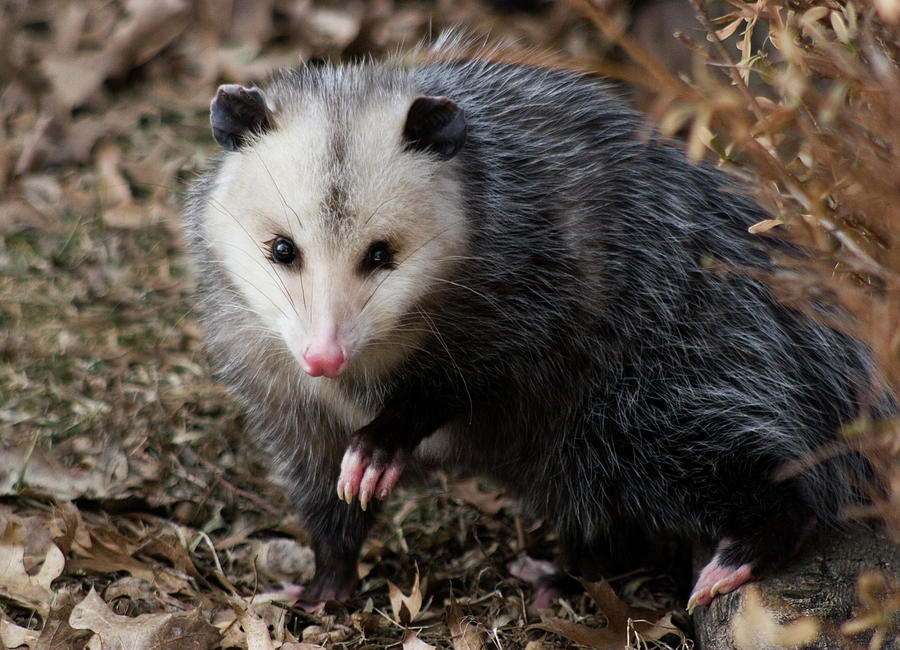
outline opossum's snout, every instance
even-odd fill
[[[349,359],[344,347],[334,339],[316,339],[306,345],[300,356],[300,363],[303,370],[312,377],[324,376],[330,378],[336,378],[346,369]]]
[[[306,329],[291,327],[299,324],[295,322],[284,323],[288,326],[283,329],[286,339],[303,371],[312,377],[336,378],[346,370],[352,356],[352,346],[341,332],[340,319],[336,318],[330,310],[322,309],[318,319],[313,319]]]

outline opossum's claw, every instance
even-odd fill
[[[359,493],[362,480],[370,461],[370,457],[362,452],[362,450],[351,447],[346,450],[341,463],[341,469],[339,478],[337,484],[337,492],[340,499],[348,504],[352,503],[354,497]]]
[[[753,579],[751,564],[747,563],[735,567],[723,565],[720,557],[721,551],[730,541],[724,540],[708,564],[701,570],[687,605],[687,612],[692,614],[695,607],[708,605],[716,595],[732,592],[745,583]]]
[[[364,511],[373,498],[385,500],[397,483],[405,466],[406,454],[402,449],[387,450],[373,446],[362,438],[356,438],[347,449],[341,463],[341,471],[337,486],[338,496],[349,504],[358,495],[361,507]]]

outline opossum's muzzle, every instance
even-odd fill
[[[343,347],[334,340],[316,340],[307,345],[300,357],[301,366],[306,373],[313,377],[324,376],[330,378],[336,378],[346,369],[349,359]]]

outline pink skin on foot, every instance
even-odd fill
[[[374,497],[382,501],[387,498],[397,483],[405,466],[405,453],[397,449],[385,462],[377,461],[374,454],[355,448],[347,448],[341,463],[341,470],[337,485],[338,497],[350,504],[358,495],[363,511]]]
[[[687,605],[688,612],[692,613],[696,606],[707,606],[717,594],[729,593],[754,578],[752,574],[752,565],[748,563],[735,567],[723,566],[720,561],[720,552],[731,543],[731,539],[724,539],[720,543],[716,552],[708,564],[701,570]]]
[[[356,585],[355,579],[352,583],[339,589],[319,590],[313,585],[301,585],[290,582],[277,592],[295,601],[296,606],[307,612],[312,612],[322,608],[327,600],[348,601]]]
[[[530,610],[548,609],[554,605],[561,595],[557,588],[543,584],[541,579],[557,574],[559,570],[551,563],[544,560],[537,560],[527,556],[509,564],[508,569],[511,575],[531,585],[534,589],[534,594],[528,606]]]

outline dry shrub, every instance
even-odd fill
[[[805,253],[778,260],[781,268],[771,279],[782,300],[869,344],[880,382],[900,396],[900,86],[900,0],[800,2],[789,0],[728,1],[729,13],[712,18],[703,0],[691,0],[708,34],[706,44],[680,37],[698,55],[691,81],[676,77],[626,38],[619,41],[644,72],[630,76],[636,81],[652,84],[656,91],[655,117],[669,133],[686,130],[688,153],[695,159],[713,154],[720,164],[750,182],[759,201],[772,217],[751,230],[782,236],[799,245]],[[854,513],[858,516],[882,516],[894,538],[900,540],[900,421],[870,414],[845,428],[847,443],[869,456],[887,486],[886,494],[876,496],[872,508]],[[605,31],[613,29],[599,13],[584,3],[582,7]],[[737,47],[725,45],[724,39],[737,37]]]

